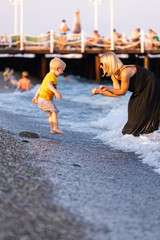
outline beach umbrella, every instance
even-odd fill
[[[80,16],[79,18],[79,10],[77,9],[74,15],[73,25],[72,32],[76,34],[81,33]]]

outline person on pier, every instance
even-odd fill
[[[118,41],[119,41],[120,35],[122,35],[115,30],[117,29],[113,29],[113,31],[109,36],[109,40],[111,40],[112,38],[112,33],[113,35],[113,39],[115,43]]]
[[[59,58],[55,58],[50,61],[50,71],[44,78],[40,87],[36,93],[32,101],[35,104],[39,103],[38,104],[39,108],[43,111],[46,112],[49,119],[50,131],[51,134],[64,134],[62,130],[59,129],[58,124],[58,112],[59,112],[56,106],[53,102],[53,98],[55,94],[57,100],[60,101],[62,97],[60,93],[58,92],[57,87],[57,77],[64,73],[63,72],[66,66],[66,64]]]
[[[131,34],[131,38],[132,42],[138,42],[140,39],[140,28],[136,28],[138,29],[133,30]]]
[[[60,41],[64,43],[66,41],[66,37],[67,31],[69,31],[70,30],[67,25],[65,20],[62,20],[62,21],[59,26],[60,36]]]
[[[160,124],[160,80],[156,77],[154,73],[148,70],[141,66],[135,65],[124,65],[114,52],[109,52],[101,56],[100,61],[100,66],[103,70],[104,76],[111,76],[113,83],[113,88],[107,86],[101,85],[99,89],[95,88],[92,91],[92,95],[100,94],[105,96],[112,97],[119,97],[125,95],[128,91],[132,92],[128,105],[128,120],[124,127],[122,131],[123,134],[131,134],[135,136],[138,136],[142,134],[146,134],[151,133],[159,128]]]
[[[8,38],[7,38],[6,34],[3,34],[1,40],[0,39],[1,44],[1,48],[2,46],[3,48],[9,46]]]
[[[131,42],[134,44],[132,45],[136,47],[134,48],[140,48],[140,44],[141,34],[141,30],[142,29],[138,28],[134,30],[133,30],[131,34]]]
[[[149,49],[156,48],[160,46],[160,41],[158,35],[151,29],[148,30],[148,35],[146,36],[147,40],[147,49]]]

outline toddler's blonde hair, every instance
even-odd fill
[[[63,68],[63,70],[66,66],[65,62],[63,62],[60,58],[56,58],[55,56],[55,58],[51,60],[49,66],[51,71],[52,70],[56,70],[58,68]]]

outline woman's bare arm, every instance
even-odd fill
[[[108,91],[102,91],[99,89],[96,88],[92,90],[92,96],[95,95],[101,94],[102,95],[110,97],[120,97],[120,96],[112,93]]]
[[[121,96],[121,95],[125,95],[129,87],[130,79],[130,71],[126,70],[124,70],[121,74],[121,85],[119,89],[112,88],[108,87],[104,88],[104,90],[102,88],[102,91],[107,91],[111,92],[113,94]]]

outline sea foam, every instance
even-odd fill
[[[92,133],[94,138],[101,140],[105,144],[113,148],[121,150],[125,152],[135,152],[143,163],[147,164],[152,167],[154,171],[160,174],[160,130],[158,130],[153,133],[136,137],[129,135],[122,135],[122,130],[127,120],[127,106],[131,93],[128,92],[126,95],[119,98],[112,98],[98,95],[94,96],[91,96],[92,89],[100,85],[96,83],[89,83],[84,79],[68,76],[70,80],[69,82],[63,81],[63,77],[60,77],[58,81],[58,89],[62,95],[62,101],[58,102],[56,99],[54,100],[57,106],[60,111],[59,116],[59,120],[64,129],[70,129],[73,131],[84,131]],[[43,112],[39,110],[38,106],[32,103],[32,99],[40,85],[39,83],[30,91],[22,93],[20,92],[14,92],[10,93],[6,92],[0,94],[0,109],[6,111],[11,111],[15,114],[19,114],[33,118],[33,121],[40,121],[47,125],[48,122]]]

